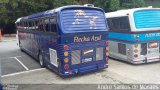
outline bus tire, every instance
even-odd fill
[[[20,40],[19,41],[19,47],[22,52],[23,52],[22,46]]]
[[[38,57],[41,68],[44,68],[45,66],[43,57],[41,53],[40,53]]]

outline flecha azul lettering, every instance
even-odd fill
[[[91,39],[91,41],[97,41],[101,40],[101,35],[99,36],[95,36],[93,35]]]
[[[85,36],[82,38],[80,38],[76,36],[75,38],[74,36],[74,42],[86,42],[90,41],[90,37],[85,37]]]
[[[94,35],[90,37],[83,36],[85,37],[81,37],[75,36],[74,38],[74,42],[86,42],[93,41],[97,41],[101,40],[101,35],[97,36],[94,36]]]

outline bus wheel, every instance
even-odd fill
[[[44,60],[42,54],[39,54],[39,62],[41,67],[44,68],[45,67],[44,62]]]
[[[22,47],[20,40],[19,41],[19,47],[22,52],[23,52]]]

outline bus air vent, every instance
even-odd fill
[[[147,53],[147,43],[142,43],[141,46],[141,55],[146,55]]]
[[[118,43],[118,53],[123,54],[121,55],[126,55],[126,44]]]
[[[100,48],[96,48],[96,60],[103,60],[103,47],[98,47]]]
[[[71,61],[73,66],[75,64],[80,64],[80,50],[74,50],[76,51],[72,51],[71,54],[71,60],[73,61]]]

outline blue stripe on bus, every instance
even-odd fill
[[[144,42],[153,41],[160,40],[160,33],[155,32],[157,33],[151,33],[137,34],[128,34],[124,33],[126,34],[122,33],[109,32],[108,38],[110,39],[108,40],[113,40],[126,42],[130,42],[131,43],[136,42],[136,40],[137,38],[139,43]]]

